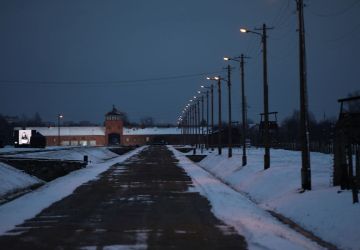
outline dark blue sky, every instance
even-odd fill
[[[264,22],[276,29],[268,32],[270,110],[279,112],[280,120],[299,107],[297,18],[295,0],[185,0],[181,1],[173,0],[64,0],[60,1],[44,0],[0,0],[0,113],[10,115],[33,115],[37,110],[45,120],[56,121],[56,113],[63,113],[66,120],[102,122],[104,113],[111,109],[112,103],[129,114],[130,119],[135,121],[142,117],[153,116],[157,122],[175,122],[182,108],[205,81],[201,73],[221,71],[226,65],[222,60],[223,55],[236,56],[242,53],[252,57],[246,65],[246,88],[249,107],[249,117],[257,121],[262,110],[262,61],[259,38],[255,35],[239,33],[239,27],[257,28]],[[308,0],[305,8],[308,70],[309,107],[319,120],[324,114],[335,117],[338,113],[337,99],[345,96],[349,93],[360,89],[358,77],[360,52],[360,1],[350,0]],[[233,95],[234,119],[239,120],[240,110],[238,65],[234,65],[233,78]],[[199,75],[186,78],[137,82],[133,80],[159,78],[184,75]],[[224,110],[226,89],[224,84]]]

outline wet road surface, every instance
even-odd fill
[[[246,249],[246,243],[243,237],[237,234],[234,230],[217,219],[211,212],[209,201],[198,193],[187,190],[192,186],[191,178],[181,168],[176,166],[176,160],[170,151],[164,146],[151,146],[123,163],[114,165],[96,179],[81,186],[71,195],[45,209],[35,217],[18,226],[13,230],[0,237],[0,249]]]

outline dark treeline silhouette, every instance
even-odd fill
[[[315,117],[311,114],[309,115],[310,149],[312,151],[317,151],[327,153],[332,153],[333,149],[333,138],[336,120],[335,118],[324,118],[320,121],[316,121]],[[291,116],[285,118],[278,127],[278,131],[273,131],[272,135],[273,142],[273,146],[275,147],[293,150],[300,150],[301,145],[300,144],[300,112],[296,109]]]

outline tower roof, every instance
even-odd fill
[[[116,115],[121,116],[125,115],[124,114],[124,113],[118,110],[115,106],[114,104],[112,110],[107,113],[106,112],[106,116]]]

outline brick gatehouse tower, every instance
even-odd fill
[[[105,141],[106,145],[118,145],[122,143],[123,127],[123,123],[124,113],[121,112],[116,109],[114,105],[113,104],[113,109],[105,115]]]

